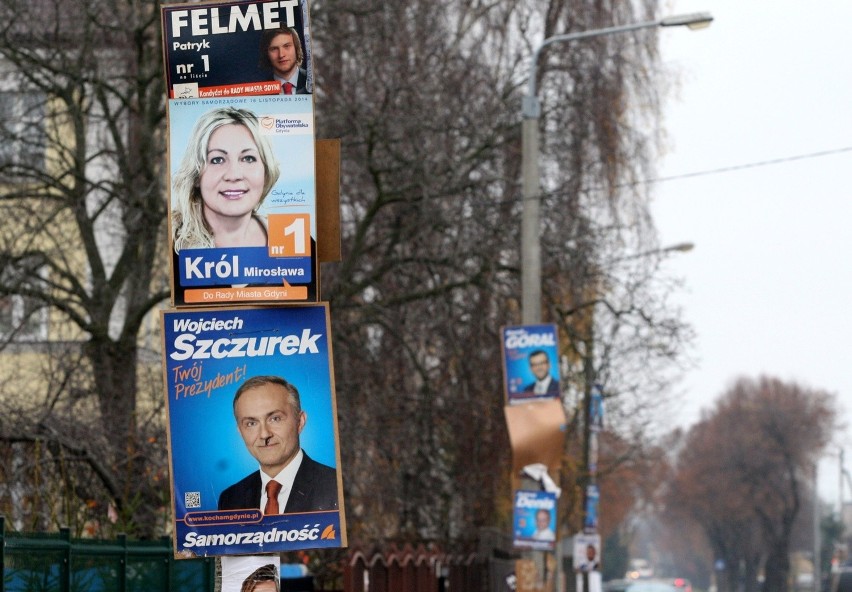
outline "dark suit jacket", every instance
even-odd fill
[[[554,395],[560,395],[559,382],[555,379],[551,377],[551,381],[545,394],[549,396]],[[534,392],[535,386],[535,381],[534,383],[529,384],[524,387],[523,392],[528,393]]]
[[[292,490],[282,514],[338,509],[337,475],[335,469],[314,461],[305,454],[295,477]],[[240,481],[226,488],[219,496],[218,510],[226,510],[259,508],[260,504],[262,483],[260,471],[256,471]]]
[[[309,94],[307,90],[307,74],[305,69],[300,67],[298,73],[297,83],[295,89],[295,94]]]

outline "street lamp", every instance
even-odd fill
[[[523,199],[521,240],[522,324],[536,324],[541,322],[541,249],[539,233],[540,222],[538,121],[540,114],[540,103],[537,96],[536,81],[537,61],[542,50],[553,43],[570,41],[656,27],[685,26],[694,29],[708,27],[714,18],[708,13],[703,12],[662,18],[658,20],[552,36],[544,40],[531,57],[527,94],[522,98],[522,169]]]

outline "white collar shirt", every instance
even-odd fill
[[[260,508],[265,508],[267,501],[266,486],[273,479],[282,485],[278,495],[278,502],[281,514],[283,513],[290,495],[296,475],[301,464],[304,454],[301,448],[295,457],[275,476],[271,477],[262,470],[260,472],[262,483],[261,491]]]
[[[293,94],[295,94],[297,86],[299,74],[299,68],[296,68],[294,72],[290,78],[284,78],[277,75],[274,76],[275,80],[282,86],[281,94],[283,94],[283,83],[287,82],[291,83],[293,87]]]
[[[536,381],[534,388],[534,394],[546,394],[551,383],[552,377],[548,375],[544,379]]]

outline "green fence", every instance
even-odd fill
[[[128,541],[124,536],[112,541],[81,539],[72,539],[67,528],[52,534],[26,533],[6,533],[5,519],[0,515],[0,592],[213,592],[215,582],[215,558],[174,561],[171,541],[168,537],[154,541]]]

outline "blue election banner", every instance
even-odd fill
[[[585,507],[584,528],[584,533],[596,533],[598,528],[598,514],[600,494],[597,485],[591,484],[586,487]]]
[[[589,413],[589,424],[591,432],[599,432],[603,429],[604,419],[604,399],[601,385],[596,383],[592,386]]]
[[[274,96],[169,101],[170,189],[170,244],[172,248],[172,294],[174,306],[282,302],[315,302],[317,298],[315,143],[313,101],[310,95]]]
[[[161,12],[168,97],[181,99],[204,98],[224,98],[232,96],[281,94],[282,86],[276,79],[276,73],[267,48],[281,44],[273,37],[287,31],[294,46],[295,61],[285,63],[288,69],[298,68],[298,93],[312,93],[313,73],[307,0],[238,0],[230,2],[180,3],[162,5]]]
[[[513,545],[518,548],[541,550],[553,550],[555,546],[557,525],[557,498],[554,492],[518,490],[515,494],[514,507],[514,526]]]
[[[502,347],[504,370],[504,382],[507,403],[514,404],[534,400],[557,398],[561,397],[559,367],[558,342],[556,326],[551,324],[504,327],[502,331]]]
[[[161,316],[164,344],[164,377],[167,403],[176,557],[239,555],[346,546],[346,540],[328,309],[326,303],[272,308],[205,308],[162,311]],[[303,457],[294,478],[284,488],[289,496],[281,510],[261,509],[261,470],[275,466],[276,480],[285,473],[300,447]],[[274,405],[244,414],[242,409],[258,400],[272,400]],[[237,389],[252,378],[241,397],[239,406],[234,403]],[[290,406],[297,396],[303,416]],[[303,471],[310,471],[308,486]],[[287,381],[282,385],[269,380]]]

